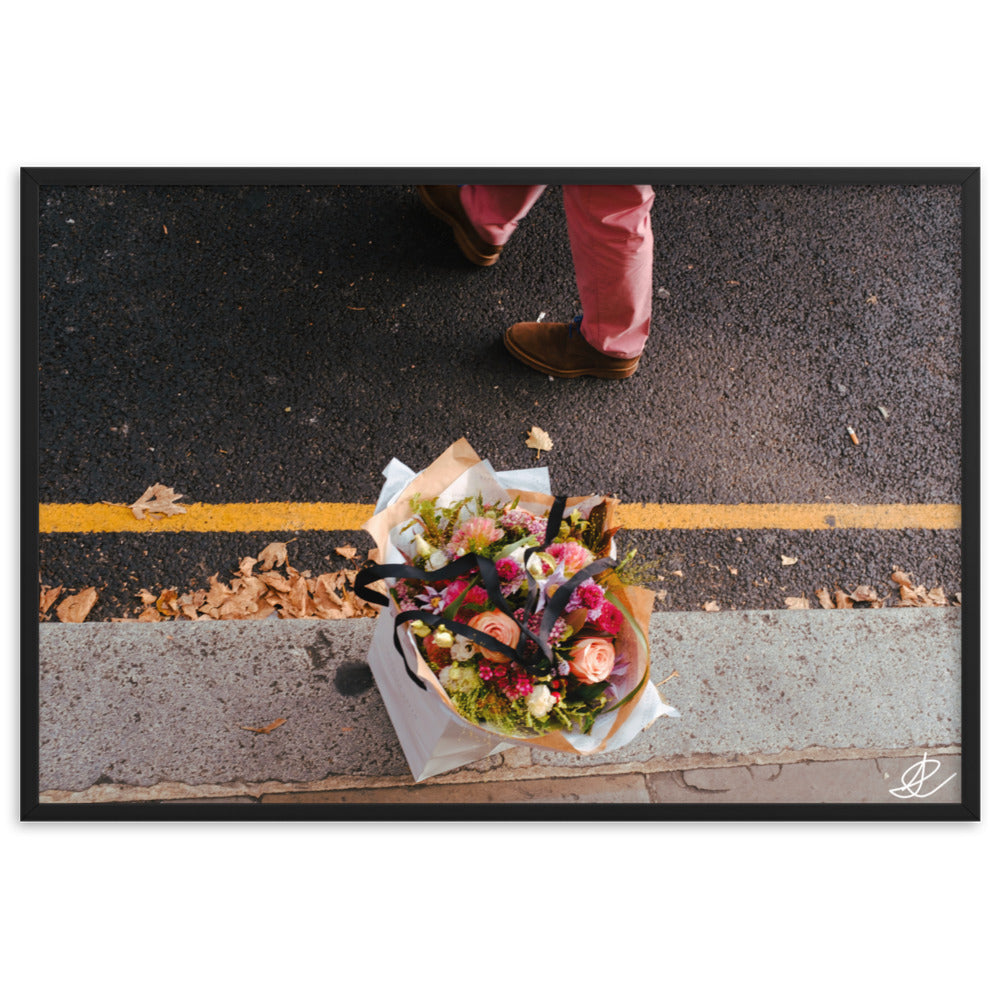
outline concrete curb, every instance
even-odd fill
[[[439,792],[417,792],[365,660],[375,622],[369,619],[340,622],[305,621],[51,624],[41,625],[40,785],[46,802],[145,801],[236,798],[264,801],[286,795],[441,795],[447,786],[497,794],[498,782],[513,783],[524,794],[532,781],[557,782],[570,798],[596,778],[610,792],[625,781],[632,795],[661,795],[679,775],[725,767],[730,778],[741,769],[896,758],[914,761],[927,749],[957,766],[960,749],[960,608],[851,611],[683,612],[655,614],[651,623],[652,679],[682,718],[659,720],[624,749],[583,759],[521,746],[419,785]],[[278,718],[288,721],[266,735],[249,732]]]

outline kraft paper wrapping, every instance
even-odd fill
[[[660,716],[678,714],[663,702],[649,678],[648,628],[655,595],[647,589],[624,585],[612,594],[626,614],[616,646],[620,653],[624,644],[631,668],[619,685],[618,697],[634,691],[625,703],[598,716],[589,734],[556,731],[532,737],[517,737],[472,724],[459,714],[420,651],[408,629],[400,637],[409,665],[428,687],[423,691],[407,676],[393,644],[391,608],[381,611],[369,656],[370,666],[416,781],[422,780],[521,743],[582,756],[621,748]],[[413,518],[409,502],[413,496],[455,498],[482,493],[486,502],[520,498],[520,505],[540,514],[548,511],[555,499],[548,491],[548,469],[531,469],[496,473],[462,437],[421,473],[414,473],[396,458],[383,470],[387,480],[373,516],[364,526],[376,544],[369,557],[382,564],[402,563],[408,539],[401,527]],[[577,507],[585,517],[605,496],[571,497],[566,504],[566,513]],[[613,526],[615,501],[610,501],[608,526]]]

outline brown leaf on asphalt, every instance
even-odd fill
[[[137,519],[143,519],[148,516],[150,520],[155,520],[162,516],[167,516],[186,513],[186,508],[179,505],[174,502],[184,495],[176,492],[171,488],[158,483],[146,490],[140,498],[131,505],[132,512]]]
[[[76,594],[71,595],[62,600],[56,609],[57,616],[62,623],[83,623],[98,600],[98,595],[95,587],[88,587]]]
[[[709,601],[703,605],[703,610],[710,612],[721,611],[720,607],[716,601]]]
[[[265,572],[286,564],[287,560],[287,547],[286,543],[280,542],[271,542],[258,554],[257,559],[261,564],[261,570]]]
[[[291,581],[286,577],[276,571],[269,571],[260,574],[259,579],[265,584],[267,588],[283,593],[287,593],[291,588]]]
[[[218,580],[218,574],[214,574],[209,580],[210,589],[206,597],[205,602],[210,608],[217,608],[232,596],[232,591]]]
[[[853,603],[868,603],[874,608],[880,608],[884,606],[884,601],[878,595],[874,588],[867,585],[863,585],[858,587],[848,596]]]
[[[42,585],[40,594],[39,609],[40,616],[47,614],[56,600],[59,598],[63,590],[62,585],[52,588]]]
[[[836,605],[830,595],[828,589],[822,588],[815,591],[816,596],[822,608],[829,609],[835,609]]]
[[[891,580],[899,586],[899,606],[906,607],[941,607],[948,606],[947,597],[942,587],[936,587],[928,592],[925,586],[914,584],[911,577],[899,567],[894,566]]]
[[[548,451],[552,450],[553,444],[552,440],[548,433],[536,426],[532,426],[531,430],[525,442],[526,446],[536,451],[536,458],[541,451]]]
[[[268,616],[271,612],[271,608],[265,602],[259,603],[257,597],[250,593],[241,592],[234,595],[217,609],[218,617],[222,620],[249,620]]]
[[[342,569],[314,576],[311,570],[298,571],[287,563],[286,543],[269,543],[256,557],[242,557],[228,584],[221,582],[217,573],[209,579],[207,588],[185,593],[179,597],[176,589],[164,589],[158,597],[143,588],[137,595],[144,602],[138,621],[161,621],[179,618],[191,620],[259,620],[277,615],[281,618],[313,618],[331,620],[377,616],[379,608],[361,600],[353,592],[353,582],[359,570],[355,568]],[[346,558],[353,558],[358,552],[353,546],[341,546],[336,552]],[[373,587],[387,593],[385,581],[378,581]],[[258,563],[272,567],[255,572]],[[284,564],[284,572],[277,568]]]
[[[284,596],[279,613],[280,618],[301,618],[310,617],[315,614],[315,605],[310,598],[307,579],[299,575],[295,580],[288,594]]]
[[[240,577],[248,577],[252,576],[254,567],[258,560],[252,557],[248,556],[240,560],[239,571],[238,570]]]
[[[172,616],[179,613],[178,594],[176,590],[170,590],[164,589],[155,602],[155,608],[161,615],[168,616]]]
[[[320,617],[331,620],[347,618],[347,611],[344,606],[344,599],[338,594],[335,581],[327,583],[327,577],[335,574],[325,574],[317,579],[312,595],[315,606]]]
[[[261,727],[241,726],[241,729],[252,732],[256,734],[268,734],[280,726],[287,722],[287,718],[279,718],[266,725]]]
[[[357,553],[357,549],[352,546],[341,546],[334,549],[336,553],[348,559],[354,559]]]
[[[810,609],[811,605],[809,599],[803,595],[799,597],[786,597],[784,601],[787,609]]]
[[[798,561],[798,557],[792,557],[784,555],[781,555],[781,562],[782,566],[790,566],[795,565]]]
[[[854,607],[850,597],[839,587],[835,590],[834,599],[836,609],[848,609]]]

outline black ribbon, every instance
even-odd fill
[[[424,690],[427,686],[410,668],[399,639],[398,628],[407,622],[418,620],[433,628],[442,623],[450,630],[471,640],[484,649],[503,654],[519,664],[532,676],[541,676],[550,672],[556,659],[547,637],[578,586],[586,580],[615,565],[617,561],[608,557],[595,560],[560,586],[546,604],[537,635],[516,618],[501,591],[501,582],[494,562],[479,554],[470,553],[438,570],[429,572],[407,564],[365,565],[357,574],[353,587],[357,596],[371,603],[388,607],[389,599],[367,585],[384,578],[419,579],[431,583],[456,579],[475,569],[482,580],[482,586],[493,603],[516,623],[519,630],[518,644],[512,647],[481,631],[429,610],[419,609],[398,612],[392,640],[411,679]],[[544,542],[526,549],[524,559],[525,568],[532,555],[543,550],[558,535],[567,497],[556,497],[548,516]],[[528,573],[528,608],[537,602],[539,583]],[[536,649],[529,653],[532,643]]]

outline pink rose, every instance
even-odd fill
[[[520,632],[516,623],[502,611],[496,610],[481,612],[473,617],[468,622],[469,626],[485,633],[505,644],[512,647],[516,646]],[[511,658],[505,654],[488,650],[476,644],[475,648],[484,658],[493,662],[508,662]]]
[[[607,679],[613,669],[615,657],[615,649],[611,642],[602,638],[587,638],[579,641],[573,646],[568,661],[571,672],[580,679],[588,683],[596,683]]]

